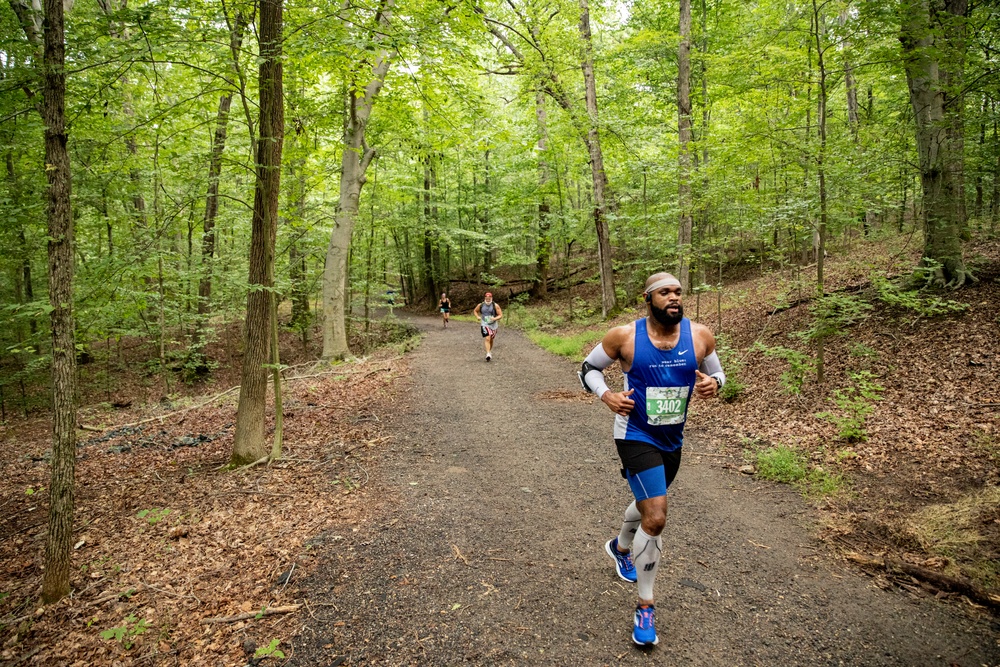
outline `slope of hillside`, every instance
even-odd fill
[[[815,269],[743,267],[744,278],[725,282],[719,315],[715,293],[686,297],[685,314],[715,329],[723,348],[732,395],[723,401],[692,404],[689,432],[708,437],[746,473],[793,479],[823,510],[822,534],[852,559],[871,565],[886,557],[995,592],[1000,588],[1000,394],[996,381],[1000,374],[1000,244],[995,240],[978,242],[968,254],[980,282],[962,291],[916,295],[880,282],[879,276],[906,276],[919,257],[919,239],[902,236],[868,241],[854,238],[851,246],[834,249],[826,264],[826,290],[833,295],[833,333],[824,338],[825,378],[820,384],[815,370],[816,346],[801,337],[816,325],[814,290]],[[621,315],[614,323],[625,323],[642,312],[638,309]]]
[[[841,492],[828,497],[824,506],[829,512],[826,533],[846,548],[873,553],[888,552],[950,574],[968,576],[987,587],[997,588],[1000,551],[1000,498],[995,490],[1000,477],[998,418],[1000,414],[998,314],[1000,310],[1000,253],[995,242],[977,246],[978,285],[960,292],[934,295],[968,305],[965,310],[925,318],[915,309],[889,305],[878,298],[871,277],[879,271],[898,272],[884,259],[886,249],[879,244],[855,246],[848,261],[832,262],[828,290],[842,290],[873,307],[864,318],[825,340],[825,382],[820,385],[810,373],[796,395],[786,374],[793,364],[765,353],[780,346],[805,352],[810,351],[793,334],[809,329],[815,319],[809,312],[810,301],[781,311],[782,289],[789,291],[780,273],[734,285],[735,289],[758,297],[729,299],[733,306],[723,312],[723,327],[742,366],[734,371],[746,388],[732,401],[701,408],[696,422],[730,448],[752,453],[782,444],[805,455],[810,465],[845,479]],[[831,420],[817,415],[827,412],[843,419],[865,405],[872,410],[854,438],[848,437]],[[866,382],[885,388],[852,405],[859,392],[851,390]],[[835,405],[836,392],[849,400]],[[907,262],[911,253],[896,254]]]

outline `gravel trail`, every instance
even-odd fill
[[[412,355],[412,382],[388,418],[394,439],[372,481],[379,505],[370,524],[316,539],[323,565],[301,586],[311,606],[305,629],[294,641],[294,665],[787,665],[958,666],[1000,665],[998,622],[955,604],[876,588],[870,578],[839,563],[813,535],[815,515],[795,492],[724,470],[710,443],[689,438],[679,476],[670,490],[670,508],[656,593],[659,646],[639,651],[630,641],[634,588],[617,578],[602,543],[617,533],[622,511],[631,499],[611,439],[612,414],[602,404],[577,399],[576,365],[537,348],[518,332],[501,326],[493,361],[486,364],[476,324],[454,321],[443,331],[437,318],[415,318],[427,337]]]

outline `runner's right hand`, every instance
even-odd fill
[[[634,402],[630,397],[634,392],[634,388],[626,392],[613,392],[609,391],[604,394],[601,399],[611,410],[617,414],[624,416],[628,416],[634,406]]]

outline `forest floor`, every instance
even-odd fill
[[[668,655],[670,664],[1000,665],[1000,625],[983,605],[879,565],[883,557],[975,583],[996,593],[1000,522],[994,491],[998,480],[997,390],[1000,247],[980,244],[980,284],[953,296],[970,304],[967,312],[931,320],[884,307],[827,346],[827,387],[805,382],[799,394],[785,394],[784,365],[753,348],[753,343],[795,346],[788,334],[808,326],[808,301],[792,307],[804,282],[792,272],[751,275],[727,286],[720,322],[736,357],[729,374],[746,386],[733,402],[698,402],[692,408],[684,463],[674,488],[658,586],[661,644],[650,654],[633,649],[629,637],[634,590],[617,579],[601,545],[615,533],[628,496],[610,438],[610,412],[577,389],[574,362],[548,354],[508,327],[502,330],[494,363],[485,364],[475,324],[456,322],[445,332],[436,318],[417,318],[425,340],[411,355],[393,347],[324,375],[303,365],[286,389],[284,461],[235,473],[224,469],[232,442],[236,393],[226,394],[235,364],[218,369],[215,388],[147,404],[134,384],[81,411],[81,421],[101,432],[81,432],[72,597],[38,610],[47,505],[48,420],[40,415],[0,426],[0,665],[246,665],[256,649],[278,649],[259,664],[329,665],[520,664],[637,664]],[[859,369],[873,369],[886,390],[867,421],[868,440],[846,444],[816,412],[831,409],[830,392]],[[841,482],[839,492],[823,496],[738,472],[777,445],[786,445]],[[829,288],[861,293],[884,249],[862,244],[830,268]],[[688,298],[686,314],[716,326],[717,312]],[[905,247],[883,269],[896,273],[913,260]],[[547,327],[558,334],[578,331],[573,323]]]

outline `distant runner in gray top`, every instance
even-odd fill
[[[481,327],[481,332],[484,342],[487,363],[492,360],[492,350],[497,332],[498,322],[503,316],[502,311],[499,305],[493,302],[492,293],[488,292],[484,294],[484,302],[477,305],[474,311],[475,316],[479,319]]]

